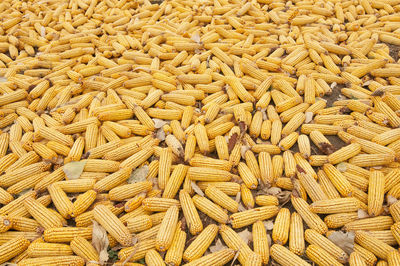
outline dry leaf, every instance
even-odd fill
[[[209,250],[213,253],[224,249],[227,248],[222,242],[220,238],[219,237],[216,241],[215,245],[209,247]]]
[[[0,83],[6,82],[9,80],[5,77],[0,77]]]
[[[198,33],[196,33],[191,36],[191,40],[192,40],[197,43],[199,44],[200,42],[200,37]]]
[[[347,169],[347,168],[346,164],[342,162],[343,163],[340,163],[336,166],[339,171],[341,172],[345,172]]]
[[[109,239],[108,239],[106,230],[100,225],[95,221],[93,221],[92,242],[93,247],[94,247],[99,254],[99,262],[102,266],[103,265],[108,261],[109,257],[107,250],[109,243]]]
[[[197,184],[193,181],[191,181],[191,186],[192,188],[195,192],[197,194],[203,197],[204,197],[204,193],[203,192]]]
[[[154,126],[157,129],[161,128],[165,125],[169,123],[167,121],[155,118],[153,118]]]
[[[272,230],[274,225],[274,224],[273,220],[266,220],[268,221],[263,221],[264,226],[266,230]]]
[[[361,219],[370,217],[369,216],[369,215],[365,210],[359,209],[357,213],[358,214],[358,218]]]
[[[354,246],[354,241],[355,235],[353,231],[352,231],[345,233],[341,231],[336,231],[334,232],[328,236],[329,241],[330,240],[338,246],[344,251],[348,254],[350,254],[353,252]]]
[[[246,211],[246,209],[241,202],[239,202],[238,209],[239,212]]]
[[[241,199],[241,192],[240,191],[236,194],[235,201],[239,203],[240,203]]]
[[[251,147],[247,145],[242,145],[241,148],[241,155],[242,159],[245,159],[245,153],[249,150],[251,150]]]
[[[165,139],[165,143],[166,141],[167,146],[171,148],[173,153],[177,155],[179,157],[184,157],[184,151],[183,147],[181,143],[175,136],[170,134]]]
[[[67,178],[70,180],[78,179],[81,175],[86,164],[86,161],[81,161],[77,162],[70,162],[63,166],[63,170]]]
[[[312,121],[313,117],[314,113],[313,115],[313,112],[305,112],[305,123],[310,123]]]
[[[149,171],[149,166],[147,165],[145,165],[141,167],[136,169],[132,172],[130,177],[127,182],[130,184],[132,184],[138,182],[145,181],[148,173]]]
[[[164,141],[166,137],[166,135],[163,129],[161,128],[157,130],[156,134],[156,138],[160,140],[160,141]]]
[[[387,204],[390,206],[395,203],[397,202],[397,198],[393,196],[389,195],[387,197]]]
[[[253,241],[252,234],[248,229],[243,230],[242,232],[238,233],[238,234],[246,244],[248,244]]]
[[[275,196],[281,193],[282,191],[280,188],[276,187],[271,187],[269,188],[265,191],[269,194],[267,195],[273,195]]]
[[[237,250],[235,255],[232,261],[231,266],[233,266],[238,257],[240,253],[240,246],[238,250]]]

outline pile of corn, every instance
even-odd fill
[[[116,260],[116,265],[224,265],[228,263],[247,265],[277,264],[284,265],[400,265],[400,254],[397,249],[400,241],[400,194],[400,66],[396,50],[400,44],[400,0],[310,0],[296,1],[254,0],[250,1],[228,0],[168,0],[155,5],[146,0],[2,0],[0,7],[0,261],[29,265],[103,265]],[[323,98],[332,94],[335,101],[328,104]]]

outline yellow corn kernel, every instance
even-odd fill
[[[222,266],[229,262],[231,260],[232,260],[235,255],[235,251],[232,249],[224,249],[207,255],[193,261],[184,265],[188,266],[192,266],[199,265],[203,266],[210,265]]]

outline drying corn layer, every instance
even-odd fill
[[[261,0],[206,0],[196,1],[174,0],[152,3],[147,0],[48,0],[38,1],[2,0],[0,8],[0,263],[9,262],[22,266],[63,265],[224,265],[229,264],[254,265],[400,265],[400,120],[400,0],[323,0],[283,1]]]

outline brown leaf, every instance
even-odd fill
[[[321,142],[323,143],[318,143],[318,146],[323,153],[328,155],[336,151],[335,150],[335,149],[333,145],[325,142]]]
[[[229,138],[228,145],[228,152],[230,153],[232,151],[236,144],[238,139],[238,135],[239,134],[235,133]]]

